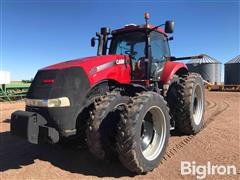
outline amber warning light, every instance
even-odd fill
[[[150,18],[150,14],[147,12],[145,12],[144,15],[145,20],[148,20]]]

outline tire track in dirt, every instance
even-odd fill
[[[215,120],[215,119],[213,118],[222,113],[228,109],[230,105],[225,101],[223,101],[223,103],[219,105],[218,106],[216,102],[208,101],[206,106],[208,111],[214,109],[216,106],[216,108],[217,109],[210,113],[210,116],[206,118],[204,125],[202,130],[204,130],[209,124]],[[176,143],[169,149],[166,152],[161,163],[162,164],[165,162],[163,161],[167,161],[177,154],[180,150],[190,143],[195,136],[196,135],[190,135],[182,139],[180,139],[180,141]]]
[[[217,108],[217,110],[212,113],[211,113],[210,117],[208,117],[205,123],[204,124],[203,130],[204,129],[208,126],[206,125],[208,125],[215,120],[214,117],[217,116],[228,109],[230,105],[225,101],[223,101],[224,106],[221,108]]]
[[[217,103],[212,101],[206,100],[206,105],[205,109],[209,110],[215,108],[217,105]]]

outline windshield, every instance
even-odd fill
[[[133,74],[135,74],[135,71],[143,73],[141,75],[135,75],[134,79],[138,79],[145,78],[146,76],[146,68],[145,54],[146,36],[144,32],[140,31],[133,31],[135,32],[131,32],[120,34],[114,35],[112,41],[110,49],[109,54],[115,54],[130,55],[131,57],[132,62]],[[151,56],[151,61],[152,59],[151,68],[151,72],[150,77],[154,79],[158,79],[162,73],[163,67],[166,61],[166,58],[170,56],[170,52],[169,50],[167,38],[162,34],[158,32],[154,31],[150,34]]]
[[[109,54],[118,54],[127,55],[131,55],[133,61],[134,59],[135,61],[141,58],[141,57],[145,57],[144,48],[145,50],[145,36],[144,32],[130,32],[128,33],[116,35],[113,37]]]

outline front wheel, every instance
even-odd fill
[[[165,101],[159,94],[152,92],[144,92],[132,98],[126,110],[122,112],[119,124],[118,122],[117,145],[117,150],[119,154],[119,159],[124,166],[131,171],[140,174],[148,172],[152,170],[157,167],[165,152],[168,142],[169,138],[170,120],[169,111]]]
[[[116,156],[115,143],[116,125],[119,119],[119,115],[118,111],[126,106],[130,97],[121,95],[121,93],[117,91],[113,91],[111,92],[107,92],[105,95],[101,96],[95,100],[94,105],[90,113],[90,117],[88,122],[88,126],[86,129],[87,143],[89,150],[96,158],[104,160],[108,160],[115,159]]]

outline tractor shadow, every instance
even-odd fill
[[[34,164],[37,159],[48,162],[57,167],[69,172],[82,174],[87,176],[108,177],[131,177],[136,176],[130,172],[122,166],[119,162],[111,163],[100,161],[96,159],[85,149],[81,149],[76,147],[72,147],[64,148],[58,145],[34,145],[29,143],[25,140],[20,139],[12,136],[10,132],[0,132],[0,171],[3,172],[12,169],[19,169],[30,164]]]
[[[172,137],[176,136],[181,137],[182,136],[186,136],[186,134],[184,134],[176,130],[171,130],[170,133],[171,138]]]

